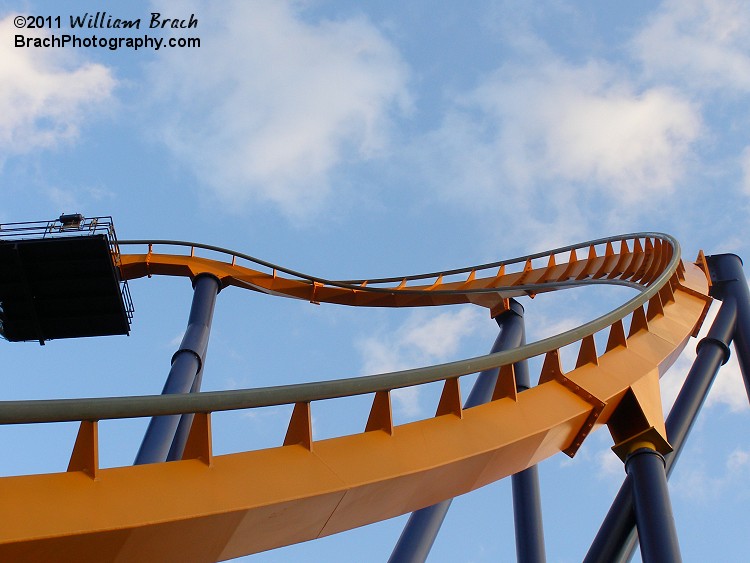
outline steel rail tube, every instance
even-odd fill
[[[680,259],[679,244],[671,237],[660,234],[673,244],[672,257],[662,273],[646,288],[624,304],[594,320],[562,333],[512,350],[431,366],[367,376],[263,388],[207,392],[194,394],[13,401],[0,401],[0,424],[12,424],[131,418],[160,415],[223,411],[312,401],[371,393],[433,382],[514,363],[558,349],[605,329],[643,305],[665,285],[676,271]]]
[[[528,260],[533,260],[576,250],[586,249],[592,246],[638,239],[652,238],[667,241],[674,249],[679,247],[676,239],[669,234],[654,232],[639,232],[601,238],[556,248],[551,250],[539,252],[506,260],[492,262],[470,267],[459,268],[438,272],[427,273],[403,277],[380,278],[365,280],[346,280],[347,283],[359,284],[365,281],[372,283],[387,283],[398,282],[404,279],[409,280],[423,279],[435,277],[441,274],[446,275],[469,273],[473,270],[480,270],[500,267],[502,265],[508,265],[526,262]]]
[[[410,516],[389,558],[389,563],[412,563],[425,562],[449,509],[453,499],[446,500],[413,512]],[[499,333],[490,351],[495,352],[517,347],[523,343],[524,334],[523,307],[516,300],[511,300],[510,309],[495,318],[499,328]],[[490,401],[498,378],[498,369],[494,368],[480,372],[463,408],[470,408]]]
[[[602,238],[566,246],[500,261],[491,262],[471,267],[466,267],[400,277],[378,278],[354,280],[330,280],[302,273],[249,255],[213,245],[184,241],[164,239],[132,239],[119,241],[118,245],[165,245],[191,247],[213,251],[244,259],[259,265],[279,271],[302,279],[346,287],[350,286],[362,289],[359,284],[366,282],[371,283],[386,283],[434,278],[440,275],[450,275],[468,273],[474,270],[481,270],[519,263],[585,248],[597,245],[629,240],[653,238],[666,241],[679,255],[679,244],[675,238],[668,234],[655,232],[639,232]]]
[[[606,279],[594,279],[555,281],[531,284],[522,284],[506,286],[497,286],[486,288],[475,288],[452,290],[429,289],[429,294],[434,295],[466,295],[503,293],[507,294],[513,292],[520,296],[526,296],[531,294],[547,292],[562,289],[568,289],[587,286],[600,285],[611,286],[613,285],[627,287],[642,291],[644,287],[641,283],[614,278]],[[419,295],[425,293],[426,289],[411,288],[407,287],[396,290],[394,288],[354,287],[337,282],[328,282],[329,286],[358,291],[364,291],[372,293],[393,294],[397,291],[399,295]],[[239,288],[241,283],[244,288],[256,291],[262,291],[254,286],[241,280],[234,280]],[[297,297],[283,296],[288,298],[303,299]]]
[[[615,278],[604,278],[600,279],[586,279],[578,280],[554,281],[532,284],[520,284],[508,286],[498,286],[486,288],[473,288],[457,290],[430,289],[430,294],[442,295],[498,293],[511,290],[527,294],[565,288],[582,287],[588,285],[617,285],[642,290],[644,286],[637,282]],[[312,276],[275,266],[275,269],[309,282],[361,292],[378,293],[393,293],[396,288],[363,286],[350,281],[329,280]],[[214,251],[222,251],[234,257],[244,258],[247,256],[225,249],[181,241],[159,241],[164,245],[172,244],[180,246],[193,246]],[[395,282],[406,280],[434,278],[441,274],[436,273],[386,280]],[[398,290],[399,294],[419,295],[424,292],[425,288],[404,287]],[[125,241],[125,244],[146,244],[147,241]],[[260,291],[251,285],[240,281],[239,283],[253,290]],[[383,283],[381,279],[371,283]],[[451,275],[448,271],[442,275]]]
[[[728,361],[730,344],[732,340],[737,316],[737,305],[735,299],[729,298],[724,301],[706,337],[700,341],[697,347],[697,355],[665,423],[668,438],[675,451],[665,456],[667,476],[670,475],[699,412],[707,396],[717,372],[721,366]],[[607,563],[629,561],[637,542],[635,513],[633,508],[632,485],[630,477],[626,476],[585,558],[583,563]]]

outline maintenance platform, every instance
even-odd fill
[[[38,341],[41,345],[47,340],[79,337],[128,334],[133,311],[133,307],[126,281],[120,279],[118,264],[120,255],[114,228],[111,217],[86,218],[79,214],[68,214],[49,221],[0,224],[0,335],[10,341]]]

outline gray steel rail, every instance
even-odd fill
[[[0,424],[15,424],[146,417],[164,415],[234,410],[321,400],[390,390],[438,381],[511,364],[561,348],[607,328],[642,306],[664,286],[676,271],[680,258],[680,245],[674,237],[661,233],[645,232],[595,240],[479,267],[452,271],[460,273],[503,264],[510,264],[610,242],[652,238],[669,244],[672,250],[671,258],[663,272],[647,287],[639,286],[640,293],[617,308],[587,323],[562,333],[515,349],[432,366],[359,377],[262,388],[207,392],[193,394],[15,401],[0,401]],[[298,273],[249,256],[212,246],[174,241],[129,241],[120,241],[120,245],[139,244],[176,244],[228,253],[283,272],[313,281],[363,290],[367,288],[340,282],[332,282]],[[594,282],[615,283],[615,280],[589,280],[578,280],[577,285],[590,285]],[[550,284],[555,287],[570,287],[564,283]]]
[[[672,236],[661,233],[645,232],[603,238],[558,248],[552,250],[474,266],[399,277],[347,280],[332,280],[303,273],[242,253],[218,246],[184,241],[161,239],[136,239],[119,241],[118,245],[149,245],[179,246],[189,248],[198,248],[246,260],[257,265],[313,283],[318,283],[348,289],[371,292],[391,292],[393,288],[373,287],[366,284],[396,283],[437,278],[443,276],[463,274],[517,264],[522,264],[528,261],[577,250],[587,249],[591,246],[638,239],[653,238],[667,241],[679,253],[679,244]],[[553,286],[557,288],[576,287],[595,284],[618,285],[641,289],[643,285],[625,280],[611,279],[589,279],[553,283],[531,284],[522,284],[510,286],[456,291],[452,290],[430,290],[434,294],[469,293],[495,293],[500,289],[526,290],[531,292]],[[424,289],[411,289],[407,286],[399,290],[400,293],[421,293]]]

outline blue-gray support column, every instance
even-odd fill
[[[219,280],[211,275],[198,276],[194,281],[194,293],[187,328],[179,348],[172,358],[172,364],[162,394],[188,393],[195,389],[196,381],[199,388],[200,376],[207,348],[216,299],[220,286]],[[181,420],[193,415],[173,415],[153,417],[149,425],[134,463],[141,464],[160,462],[167,460]],[[185,437],[176,438],[183,444],[174,450],[175,459],[180,459],[189,428],[189,423],[185,421],[182,425]]]
[[[682,562],[667,484],[665,458],[652,447],[644,447],[635,450],[628,455],[625,462],[626,471],[632,483],[635,514],[642,558],[644,563],[678,563]]]
[[[448,499],[434,505],[416,511],[411,514],[389,559],[389,563],[420,563],[425,561],[453,499]],[[517,301],[510,299],[510,309],[495,317],[499,328],[499,333],[492,348],[492,353],[514,348],[519,346],[523,340],[524,329],[523,318],[523,308]],[[499,372],[498,368],[481,371],[470,394],[463,407],[468,408],[491,401],[492,396]]]
[[[738,313],[736,301],[733,296],[725,297],[720,309],[706,337],[697,344],[697,355],[666,421],[667,436],[675,451],[666,456],[667,477],[670,475],[720,367],[728,361],[730,353],[729,345],[732,340]],[[636,522],[633,506],[632,485],[630,477],[626,477],[585,558],[583,563],[610,563],[629,561],[637,545]]]
[[[546,561],[546,557],[541,506],[541,498],[538,471],[538,467],[534,465],[512,476],[511,482],[513,499],[516,551],[516,558],[519,563],[542,563]]]
[[[750,400],[750,290],[744,273],[742,260],[735,254],[721,254],[707,257],[707,262],[713,284],[712,293],[720,299],[731,297],[736,300],[738,313],[734,337],[734,347],[737,354],[747,394]]]
[[[182,455],[187,441],[194,417],[194,413],[188,413],[181,416],[178,426],[167,457],[167,461],[174,461],[182,459]],[[206,340],[206,345],[201,356],[201,366],[196,375],[189,393],[196,393],[200,391],[201,387],[207,351],[208,340]],[[211,318],[212,320],[213,310],[215,303],[215,295],[214,297],[214,304],[212,305]],[[210,331],[210,320],[209,318],[208,331]],[[221,288],[220,287],[216,291],[217,295]]]
[[[519,563],[543,563],[546,559],[541,503],[541,497],[538,472],[538,467],[535,465],[511,476],[516,550],[516,558]],[[521,392],[530,388],[530,379],[527,361],[516,363],[515,370],[517,392]],[[525,335],[522,339],[522,344],[526,344]]]
[[[179,422],[167,456],[167,461],[176,461],[182,459],[182,455],[187,441],[194,417],[194,413],[188,413],[180,416]],[[205,351],[202,358],[201,368],[196,375],[192,386],[189,392],[195,393],[200,391],[203,371],[202,367],[205,362]]]

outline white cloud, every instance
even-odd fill
[[[599,468],[598,478],[607,478],[616,477],[621,480],[624,473],[624,468],[622,460],[613,452],[611,448],[602,448],[597,452],[596,457]]]
[[[481,325],[480,319],[486,311],[477,307],[462,307],[462,308],[437,314],[418,311],[413,312],[401,326],[385,334],[367,338],[358,343],[363,357],[363,372],[368,373],[379,373],[417,367],[446,360],[456,354],[462,340],[477,331]]]
[[[670,480],[670,486],[676,495],[690,500],[697,503],[703,503],[714,500],[723,496],[735,499],[746,496],[748,474],[750,469],[750,452],[740,448],[736,448],[727,455],[723,469],[720,465],[710,467],[703,462],[689,467],[680,467],[674,478]]]
[[[406,417],[415,418],[422,414],[422,408],[420,402],[420,388],[415,386],[395,390],[390,394],[393,401],[403,414]]]
[[[735,350],[732,346],[730,358],[726,365],[721,366],[706,400],[706,407],[721,405],[727,406],[733,412],[738,412],[750,408],[750,404],[746,393],[740,368]],[[696,343],[706,336],[721,306],[721,302],[715,301],[711,307],[697,339]],[[690,364],[696,358],[695,346],[691,346],[683,355],[690,358]]]
[[[43,190],[45,194],[53,205],[61,212],[70,212],[76,210],[84,209],[88,205],[94,202],[111,201],[117,196],[111,191],[101,187],[70,188],[70,187],[63,188],[59,186],[51,186]]]
[[[588,189],[597,190],[624,204],[636,203],[656,193],[669,193],[682,173],[683,163],[690,144],[696,137],[700,128],[700,119],[696,109],[676,92],[665,88],[654,88],[639,92],[617,74],[617,70],[602,63],[592,63],[578,67],[552,60],[540,65],[501,68],[460,102],[469,112],[477,112],[484,129],[462,153],[475,150],[478,144],[488,167],[487,173],[494,190],[499,196],[509,184],[527,188],[547,186],[556,181],[590,185]],[[447,121],[443,134],[451,138],[455,128]],[[455,116],[451,119],[466,123],[468,111],[463,120]],[[468,128],[463,124],[464,137]]]
[[[599,61],[577,66],[547,54],[522,64],[506,65],[482,80],[476,89],[454,99],[455,104],[439,128],[426,136],[415,150],[434,187],[447,199],[513,223],[518,236],[532,242],[531,246],[576,240],[591,235],[592,223],[599,220],[608,231],[632,228],[632,216],[643,211],[642,203],[671,195],[683,177],[691,157],[692,147],[703,127],[698,107],[673,89],[663,87],[639,88],[620,69]]]
[[[678,358],[673,365],[660,379],[660,389],[662,408],[666,416],[670,411],[684,383],[687,374],[695,358],[695,346],[689,345],[683,353]]]
[[[567,316],[560,318],[555,317],[551,315],[539,314],[532,326],[528,327],[528,341],[535,341],[540,340],[557,335],[584,324],[584,319],[580,317],[573,317]]]
[[[741,185],[743,191],[746,195],[750,196],[750,147],[746,147],[743,151],[740,158],[740,164],[742,172],[742,176]]]
[[[77,62],[60,48],[16,48],[13,39],[18,31],[13,24],[14,13],[0,20],[0,36],[4,38],[0,45],[0,154],[21,153],[37,148],[48,148],[75,138],[85,115],[111,99],[116,82],[108,68],[99,64]],[[32,30],[24,30],[25,36],[42,36]]]
[[[671,0],[664,3],[647,25],[633,40],[633,51],[642,62],[648,74],[662,79],[667,76],[700,88],[713,90],[726,89],[747,92],[750,88],[750,34],[746,33],[750,25],[750,12],[745,1],[740,0],[717,2],[710,0]]]
[[[398,331],[401,346],[412,349],[420,356],[441,360],[455,355],[462,339],[476,331],[480,325],[479,319],[485,310],[477,308],[463,308],[455,312],[446,312],[439,314],[426,322],[413,318]]]
[[[194,2],[192,10],[201,15],[201,47],[197,49],[176,49],[162,54],[152,68],[157,102],[162,105],[161,136],[169,148],[226,202],[236,205],[259,201],[273,203],[288,216],[299,219],[315,213],[331,193],[331,174],[342,161],[368,159],[387,148],[391,113],[409,104],[406,89],[407,70],[395,48],[364,16],[337,20],[306,21],[298,3],[270,1],[244,2],[235,1],[222,4],[222,10],[212,9],[207,2]]]
[[[51,202],[63,213],[82,208],[81,207],[79,200],[71,190],[68,190],[55,186],[46,189],[46,194]]]
[[[363,371],[367,374],[380,373],[424,366],[454,359],[463,340],[478,331],[482,325],[480,318],[486,315],[485,311],[477,307],[464,307],[457,310],[440,313],[436,315],[420,311],[413,312],[403,324],[394,330],[364,339],[358,343],[363,362]],[[392,397],[396,405],[405,416],[413,417],[421,413],[419,387],[412,387],[392,392]]]
[[[750,466],[750,452],[737,448],[730,453],[726,463],[727,468],[730,473],[735,474],[740,472],[747,467]]]
[[[728,406],[731,411],[738,412],[750,408],[748,401],[748,396],[743,383],[743,380],[737,357],[733,350],[729,362],[721,368],[713,385],[706,402],[707,407],[722,404]]]

